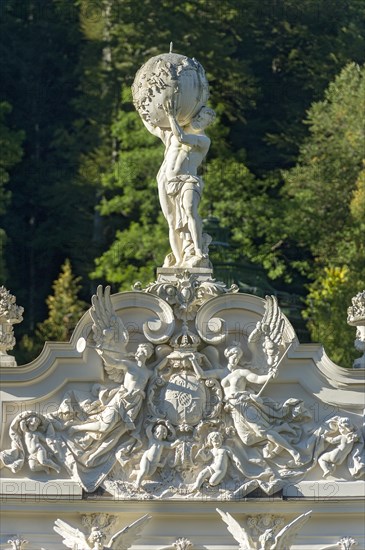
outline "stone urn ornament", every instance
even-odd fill
[[[348,309],[347,323],[351,326],[356,327],[356,336],[354,344],[356,350],[363,353],[363,355],[355,360],[353,364],[353,368],[359,369],[365,369],[365,289],[352,298],[352,305]]]
[[[13,325],[19,323],[23,320],[22,313],[23,315],[24,308],[16,305],[16,299],[3,285],[0,288],[0,367],[16,367],[17,365],[15,358],[7,354],[7,350],[12,350],[15,345],[16,341],[14,336]]]

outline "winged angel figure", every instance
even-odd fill
[[[256,541],[230,514],[217,509],[223,520],[226,524],[228,530],[239,544],[239,550],[290,550],[294,540],[298,532],[311,517],[311,511],[302,514],[285,526],[276,534],[275,524],[270,523],[261,535],[255,537]]]
[[[63,538],[63,544],[68,548],[75,550],[128,550],[134,542],[139,538],[144,527],[150,520],[152,516],[145,515],[116,533],[112,536],[105,546],[102,541],[105,537],[102,531],[97,527],[92,527],[91,532],[88,537],[78,529],[71,526],[58,518],[55,522],[54,530]]]
[[[120,387],[110,391],[106,390],[99,396],[100,401],[106,405],[98,419],[94,421],[72,426],[71,432],[85,431],[90,432],[109,432],[121,419],[127,431],[135,428],[134,422],[138,414],[145,396],[145,388],[152,372],[146,365],[147,360],[152,356],[154,349],[153,345],[149,343],[140,343],[134,355],[127,352],[126,347],[129,341],[129,334],[123,323],[122,319],[118,317],[113,307],[110,297],[110,286],[106,287],[104,295],[101,285],[97,290],[97,294],[92,297],[92,306],[91,315],[94,323],[92,328],[97,351],[103,360],[106,372],[111,380],[120,384]]]
[[[296,421],[304,412],[301,401],[296,399],[289,399],[283,403],[275,402],[267,397],[263,398],[259,397],[269,381],[277,375],[278,366],[289,348],[288,344],[290,335],[285,333],[285,319],[274,296],[266,296],[265,315],[248,338],[248,344],[252,353],[252,360],[248,362],[243,361],[243,350],[240,345],[235,343],[227,348],[224,353],[228,363],[225,369],[215,368],[204,371],[197,363],[192,360],[195,371],[200,378],[217,378],[221,380],[226,406],[226,410],[230,412],[237,435],[245,445],[252,446],[266,442],[263,452],[264,458],[273,458],[286,450],[292,457],[291,465],[299,465],[301,461],[301,456],[291,443],[291,439],[298,440],[298,425]],[[257,391],[254,386],[261,386],[261,390]],[[257,370],[266,373],[258,375]]]

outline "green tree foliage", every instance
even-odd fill
[[[211,105],[217,112],[217,122],[208,130],[213,143],[203,173],[206,184],[201,213],[220,217],[241,254],[264,266],[271,277],[303,290],[303,280],[318,280],[321,273],[317,258],[324,256],[322,269],[349,267],[346,278],[354,271],[347,260],[353,240],[354,224],[335,251],[345,259],[329,265],[324,252],[332,245],[322,238],[331,217],[323,206],[323,229],[312,227],[306,210],[303,235],[299,227],[295,185],[291,194],[289,180],[309,162],[303,155],[313,135],[311,124],[301,124],[312,102],[320,100],[327,85],[349,61],[364,63],[365,6],[362,0],[198,0],[177,2],[172,0],[51,0],[44,2],[29,0],[3,0],[0,68],[5,80],[0,99],[12,104],[13,112],[8,114],[9,127],[25,129],[23,160],[16,165],[7,187],[12,194],[12,206],[3,217],[9,239],[6,250],[7,265],[17,299],[27,308],[23,330],[33,329],[44,316],[44,302],[61,262],[69,256],[78,275],[91,277],[114,284],[114,290],[129,289],[134,280],[149,281],[169,248],[166,223],[160,212],[155,179],[163,153],[163,145],[145,130],[132,105],[129,89],[138,68],[151,56],[168,51],[171,40],[175,51],[199,59],[205,67],[211,88]],[[353,206],[345,208],[344,216],[361,209],[361,178],[358,171],[353,174]],[[319,161],[313,169],[319,179],[332,177],[340,158],[333,152],[334,167],[323,168]],[[344,190],[336,180],[332,188],[342,206]],[[82,290],[88,297],[93,285]],[[299,150],[301,156],[295,169],[295,164]],[[310,268],[314,257],[316,269]],[[281,169],[289,171],[282,177]]]
[[[269,194],[274,194],[279,183],[275,178],[270,177],[258,179],[249,170],[244,162],[240,162],[237,155],[222,159],[213,159],[207,166],[205,177],[206,185],[206,191],[203,199],[202,210],[205,215],[212,213],[220,219],[223,226],[230,228],[232,243],[239,247],[242,255],[253,261],[262,264],[272,279],[285,275],[286,265],[280,259],[277,253],[277,248],[281,246],[283,237],[282,208],[279,201]]]
[[[363,120],[365,109],[365,67],[352,63],[343,69],[326,91],[324,100],[313,104],[306,117],[310,135],[301,148],[297,166],[285,174],[284,199],[288,201],[287,224],[295,241],[306,252],[304,260],[295,262],[295,267],[311,279],[307,301],[306,313],[313,338],[323,341],[329,352],[337,360],[349,366],[352,356],[353,328],[347,327],[345,312],[353,296],[365,286],[365,173],[364,169],[365,155],[365,130]],[[341,333],[341,342],[337,339]]]
[[[88,186],[82,185],[78,174],[79,160],[86,133],[79,134],[76,122],[77,115],[73,103],[80,94],[79,87],[78,59],[81,40],[77,9],[67,0],[57,0],[44,3],[31,0],[3,0],[2,5],[0,72],[4,78],[0,98],[10,102],[13,108],[7,117],[12,127],[24,129],[24,155],[13,172],[7,187],[11,193],[12,203],[4,217],[7,236],[6,261],[10,279],[18,300],[25,308],[25,318],[19,332],[32,329],[44,314],[44,302],[60,264],[66,256],[77,259],[78,273],[92,251],[84,243],[90,240],[92,225],[92,204]]]
[[[10,194],[6,189],[5,185],[9,182],[9,170],[18,163],[22,155],[22,143],[24,136],[22,131],[16,131],[10,128],[7,124],[6,117],[11,111],[11,106],[6,102],[0,102],[0,147],[1,151],[0,164],[0,220],[5,213],[10,198]],[[5,230],[0,226],[0,281],[5,282],[5,270],[4,251],[6,236]]]
[[[68,341],[78,321],[87,308],[87,304],[77,297],[81,289],[81,277],[74,277],[70,261],[67,258],[61,268],[59,276],[54,282],[52,286],[53,290],[53,295],[48,296],[46,301],[48,308],[48,318],[40,324],[38,326],[36,333],[39,339],[54,341]]]
[[[109,250],[99,258],[93,275],[118,284],[120,288],[129,288],[131,277],[144,279],[151,271],[157,252],[166,251],[166,239],[158,242],[153,251],[148,250],[151,235],[163,235],[164,222],[159,215],[153,178],[158,169],[158,141],[152,142],[133,111],[126,89],[131,83],[137,68],[152,55],[165,51],[169,42],[174,41],[174,49],[203,60],[212,89],[211,103],[218,115],[218,123],[208,131],[213,139],[205,172],[206,190],[202,212],[217,215],[232,230],[234,242],[242,248],[242,253],[265,266],[271,277],[285,277],[287,281],[294,280],[291,262],[296,256],[296,244],[281,222],[283,207],[280,194],[281,182],[277,169],[292,161],[305,134],[301,121],[312,100],[318,98],[326,84],[349,58],[365,58],[361,48],[361,32],[365,19],[365,11],[356,1],[334,4],[324,0],[317,1],[315,11],[312,1],[306,0],[299,5],[295,0],[257,2],[228,0],[224,2],[182,2],[144,3],[113,2],[109,11],[99,11],[108,30],[108,43],[105,32],[100,32],[100,20],[95,24],[99,30],[93,33],[109,47],[112,72],[123,85],[123,96],[112,96],[118,114],[110,124],[109,142],[114,138],[115,150],[114,161],[119,172],[124,173],[130,163],[136,166],[139,177],[144,174],[139,160],[144,140],[152,145],[145,152],[149,157],[148,170],[134,191],[131,177],[128,184],[124,175],[115,178],[115,166],[100,179],[103,187],[100,212]],[[140,9],[147,15],[140,33],[141,20],[136,17]],[[133,255],[138,238],[140,243],[138,253]]]
[[[75,327],[82,315],[87,310],[88,305],[78,297],[81,289],[81,277],[75,277],[72,272],[71,262],[67,258],[62,266],[58,277],[52,284],[53,294],[48,296],[46,302],[48,309],[48,316],[42,323],[38,323],[34,336],[24,335],[20,343],[20,354],[19,356],[22,361],[28,361],[38,355],[42,349],[45,341],[69,341]]]
[[[248,153],[248,166],[261,175],[272,169],[282,168],[295,163],[299,146],[306,134],[302,122],[305,112],[313,102],[320,99],[329,81],[350,61],[362,63],[364,59],[365,6],[361,0],[301,0],[279,0],[243,1],[237,0],[241,16],[231,21],[240,38],[239,54],[250,61],[250,68],[259,85],[258,93],[255,98],[255,106],[247,115],[247,127],[232,127],[231,133],[235,132],[237,142],[243,143]]]

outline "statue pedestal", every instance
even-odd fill
[[[185,275],[190,276],[194,276],[200,282],[212,280],[213,273],[213,269],[209,268],[202,267],[188,268],[177,268],[173,267],[167,268],[161,267],[163,268],[157,268],[157,282],[171,282],[176,281],[181,278]]]
[[[14,357],[6,354],[0,354],[0,367],[16,367],[17,365],[17,363]]]

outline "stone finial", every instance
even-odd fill
[[[0,288],[0,366],[8,366],[13,367],[17,366],[15,358],[7,354],[7,351],[13,349],[16,342],[13,329],[13,325],[19,323],[23,320],[22,313],[23,315],[24,308],[16,305],[16,298],[2,285]]]
[[[352,305],[348,309],[348,313],[347,322],[352,326],[356,326],[359,324],[365,324],[365,290],[362,291],[352,298]]]
[[[356,350],[363,353],[362,357],[355,360],[353,364],[353,368],[365,368],[365,290],[362,291],[352,298],[352,305],[348,309],[347,313],[348,313],[347,319],[348,325],[356,327],[356,337],[354,343]]]

